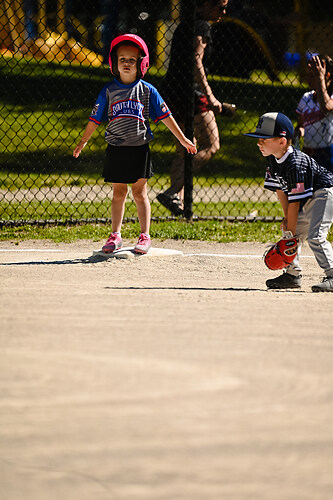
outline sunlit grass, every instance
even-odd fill
[[[88,202],[74,202],[62,201],[64,202],[38,201],[39,200],[5,203],[1,203],[0,212],[0,219],[7,221],[15,221],[37,219],[65,221],[68,220],[109,218],[111,215],[111,199],[107,198],[105,200]],[[228,202],[209,203],[193,203],[193,214],[200,217],[281,217],[281,209],[279,203],[265,202]],[[170,217],[170,212],[165,209],[161,204],[153,200],[151,203],[152,213],[154,217]],[[131,201],[127,201],[125,211],[125,218],[137,218],[137,212],[136,205]]]
[[[280,222],[239,222],[213,221],[197,221],[190,223],[183,221],[168,221],[152,222],[150,233],[153,239],[164,240],[169,239],[186,241],[187,240],[210,241],[227,243],[232,242],[260,242],[264,243],[276,241],[281,238]],[[70,243],[80,240],[100,241],[106,239],[110,232],[110,224],[86,224],[70,226],[43,226],[35,224],[17,227],[9,226],[4,226],[0,233],[0,241],[10,241],[17,244],[26,240],[48,240],[58,243]],[[123,223],[122,232],[123,238],[136,240],[139,232],[139,223]],[[333,228],[328,235],[329,241],[333,242]]]
[[[102,68],[73,67],[67,62],[59,64],[19,57],[7,58],[0,57],[0,68],[3,77],[0,83],[0,155],[1,161],[0,188],[13,194],[18,190],[38,190],[42,188],[102,185],[103,181],[101,175],[106,144],[104,138],[104,125],[98,128],[78,159],[73,159],[72,152],[84,130],[93,104],[101,88],[110,78],[109,68],[105,64]],[[262,72],[253,74],[249,80],[225,77],[211,77],[211,84],[221,100],[237,103],[237,115],[231,120],[222,116],[217,117],[220,136],[221,148],[194,180],[195,187],[217,189],[223,186],[238,187],[251,185],[254,190],[263,182],[265,163],[258,151],[255,141],[242,135],[255,128],[260,112],[267,110],[266,106],[281,106],[283,112],[295,109],[297,93],[302,91],[293,74],[281,74],[281,82],[274,83]],[[7,203],[1,200],[0,217],[5,220],[34,219],[69,219],[110,217],[110,199],[99,202],[71,202],[27,201]],[[171,214],[155,201],[155,193],[168,185],[170,181],[170,167],[175,154],[175,139],[162,122],[156,125],[151,123],[154,139],[150,144],[155,175],[149,182],[149,189],[154,191],[152,198],[152,212],[155,217],[165,217]],[[253,202],[194,203],[193,212],[200,217],[219,216],[246,216],[254,212],[261,216],[279,216],[278,205]],[[158,87],[163,74],[151,66],[146,78]],[[125,217],[136,217],[135,203],[127,203]]]

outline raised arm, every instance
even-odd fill
[[[333,100],[329,94],[328,95],[326,77],[327,79],[326,69],[326,65],[325,61],[321,61],[320,56],[315,56],[310,60],[309,66],[313,73],[315,77],[316,85],[316,92],[321,109],[324,113],[329,112],[333,110]],[[328,74],[331,79],[333,76]]]

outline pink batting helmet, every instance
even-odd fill
[[[138,59],[138,77],[140,78],[144,76],[149,66],[149,52],[146,44],[142,38],[134,34],[125,34],[117,37],[112,41],[110,49],[109,58],[109,64],[111,73],[118,78],[119,74],[117,66],[116,47],[120,44],[125,44],[126,42],[130,42],[138,47],[142,51],[144,55]]]

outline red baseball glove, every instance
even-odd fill
[[[283,269],[292,263],[297,253],[298,243],[298,239],[295,237],[285,237],[279,241],[266,250],[263,256],[264,261],[266,265],[269,269],[274,270]]]

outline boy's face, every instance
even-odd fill
[[[258,147],[262,155],[266,157],[267,156],[273,155],[277,158],[281,158],[286,151],[287,140],[284,138],[269,138],[265,139],[263,138],[259,138],[257,144]]]
[[[120,76],[121,81],[127,84],[132,83],[137,79],[137,62],[140,55],[139,49],[133,46],[121,45],[117,50],[117,55],[118,69]]]

